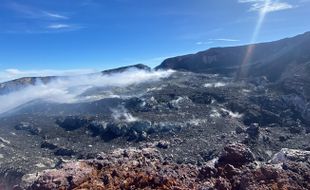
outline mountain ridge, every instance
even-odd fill
[[[222,74],[231,76],[235,78],[235,80],[246,80],[250,81],[262,77],[273,83],[277,84],[277,88],[283,91],[289,91],[297,94],[306,100],[310,100],[310,78],[308,73],[310,72],[310,32],[303,33],[294,37],[286,38],[277,41],[254,44],[232,47],[226,47],[212,48],[205,51],[201,51],[195,54],[191,54],[165,59],[160,65],[155,68],[156,70],[163,69],[171,69],[179,71],[186,71],[198,73],[215,74]]]
[[[253,44],[231,47],[221,47],[211,48],[207,50],[198,52],[195,54],[191,54],[169,58],[165,60],[158,66],[154,69],[169,69],[216,74],[214,73],[231,74],[236,74],[240,68],[240,66],[249,67],[245,69],[249,70],[249,74],[256,76],[266,75],[270,80],[275,81],[281,77],[275,73],[266,72],[266,68],[275,69],[280,69],[282,73],[283,68],[279,67],[279,62],[285,62],[285,67],[290,64],[289,61],[295,61],[299,63],[303,63],[307,60],[310,61],[310,56],[304,57],[310,53],[310,49],[308,44],[310,44],[310,32],[306,32],[306,33],[298,35],[294,37],[286,38],[276,41]],[[246,55],[250,48],[254,48],[251,56],[246,60],[247,55]],[[286,57],[289,52],[293,57]],[[295,49],[299,49],[300,53]],[[301,59],[305,57],[305,61]],[[282,60],[286,60],[286,62]]]

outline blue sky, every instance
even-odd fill
[[[167,57],[191,53],[219,46],[231,46],[256,42],[270,41],[299,34],[310,30],[310,0],[160,0],[34,0],[1,0],[0,9],[0,80],[17,76],[44,74],[80,73],[138,63],[144,63],[154,67]]]

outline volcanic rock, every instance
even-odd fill
[[[65,148],[60,148],[58,149],[53,153],[57,156],[71,156],[76,154],[73,150]]]
[[[280,163],[288,162],[289,161],[298,162],[302,162],[310,164],[310,151],[305,151],[292,149],[282,148],[281,151],[274,155],[274,156],[270,161],[270,162],[275,164]]]
[[[170,142],[161,140],[161,141],[158,142],[156,146],[159,148],[163,149],[167,149],[170,145]]]
[[[26,131],[33,135],[37,135],[41,133],[42,129],[40,128],[35,127],[31,124],[27,122],[21,122],[21,123],[15,126],[16,131],[17,130],[21,130]]]
[[[83,117],[77,116],[69,116],[62,119],[58,119],[56,122],[58,125],[68,131],[76,130],[77,129],[83,127],[88,124],[89,120]]]
[[[246,133],[248,134],[250,138],[255,139],[257,139],[258,138],[260,133],[259,130],[259,125],[256,123],[254,123],[250,125],[251,126],[246,129]]]
[[[218,165],[223,165],[230,164],[234,166],[239,167],[246,164],[250,163],[254,161],[254,156],[250,149],[243,144],[239,144],[238,143],[234,144],[231,144],[224,147],[224,151],[221,154],[218,161]]]
[[[160,190],[165,189],[225,189],[229,190],[284,189],[294,189],[298,190],[309,189],[310,185],[309,164],[304,163],[304,158],[309,156],[309,153],[298,150],[284,150],[277,154],[286,154],[291,159],[281,160],[277,159],[273,164],[268,164],[262,163],[254,168],[251,164],[254,160],[249,149],[245,145],[239,144],[230,144],[225,147],[219,159],[212,160],[200,167],[195,166],[188,164],[179,165],[168,161],[163,161],[161,154],[155,148],[146,148],[138,149],[134,148],[122,149],[118,149],[107,155],[101,155],[101,160],[83,160],[75,162],[64,163],[60,169],[53,169],[44,171],[34,178],[32,184],[28,185],[28,190],[48,189],[156,189]],[[234,158],[227,162],[226,157]],[[283,163],[282,167],[277,163]],[[236,161],[239,157],[240,161]]]
[[[57,148],[58,148],[58,146],[54,144],[47,141],[43,141],[41,145],[41,148],[45,148],[48,149],[53,150]]]

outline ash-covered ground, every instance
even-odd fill
[[[108,154],[118,148],[140,147],[148,143],[155,143],[164,160],[178,164],[191,164],[199,166],[219,156],[224,146],[231,143],[243,143],[249,147],[258,161],[269,161],[272,156],[283,148],[310,150],[310,127],[308,121],[309,110],[300,109],[308,103],[295,94],[284,91],[275,83],[269,82],[264,76],[245,81],[239,80],[227,76],[175,71],[158,80],[148,80],[123,86],[99,86],[88,89],[79,95],[83,102],[63,103],[47,101],[43,99],[33,100],[1,115],[0,122],[0,182],[3,188],[9,189],[16,185],[23,184],[27,175],[58,167],[69,160],[96,159],[99,154]]]

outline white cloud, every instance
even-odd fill
[[[68,17],[60,14],[48,12],[46,11],[42,11],[43,14],[51,18],[60,19],[68,19]]]
[[[266,12],[272,12],[284,10],[291,9],[295,7],[295,6],[290,4],[287,2],[282,2],[278,0],[238,0],[239,3],[247,3],[251,4],[249,10],[250,11],[255,11],[268,13]]]
[[[6,69],[8,70],[4,70],[10,75],[18,75],[22,73],[23,72],[17,69]]]
[[[229,42],[236,42],[241,41],[237,39],[223,38],[217,38],[215,39],[210,39],[207,41],[199,41],[194,44],[199,45],[206,45],[215,43],[216,41]]]
[[[89,75],[83,75],[71,77],[61,78],[56,79],[50,82],[45,84],[38,80],[34,86],[30,86],[20,90],[4,95],[0,95],[0,114],[11,110],[32,101],[41,100],[49,102],[60,103],[75,103],[88,101],[92,101],[104,98],[105,97],[99,96],[89,97],[81,95],[89,89],[95,87],[125,87],[129,85],[147,82],[157,81],[163,78],[169,77],[173,71],[149,71],[133,69],[130,69],[126,71],[119,73],[102,75],[101,73]],[[20,72],[16,70],[9,70],[15,74]]]
[[[66,29],[74,27],[72,25],[64,24],[51,24],[47,26],[47,28],[52,29]]]

